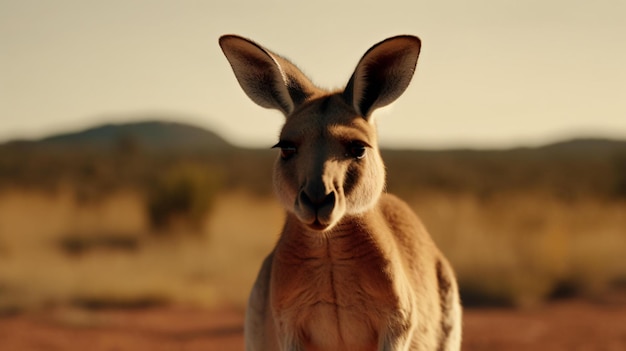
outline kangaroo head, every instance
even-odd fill
[[[413,75],[420,49],[420,39],[412,36],[398,36],[387,39],[371,47],[361,59],[344,90],[331,92],[316,87],[294,64],[249,40],[238,36],[227,35],[220,38],[220,44],[243,90],[254,102],[263,107],[278,109],[285,115],[286,121],[281,131],[279,140],[275,147],[280,149],[274,171],[274,185],[279,198],[287,210],[291,213],[307,228],[313,231],[327,231],[346,216],[358,215],[373,207],[383,191],[385,183],[385,170],[378,148],[376,128],[371,115],[374,110],[389,104],[399,97],[406,89]]]

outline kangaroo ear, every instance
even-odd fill
[[[348,103],[352,105],[358,114],[367,119],[375,109],[388,105],[397,99],[407,89],[415,69],[421,46],[419,38],[407,35],[389,38],[375,45],[367,51],[361,59],[344,91],[344,97]]]
[[[234,72],[239,84],[252,101],[263,107],[277,109],[287,116],[299,105],[314,93],[316,89],[313,85],[296,66],[287,60],[273,53],[250,40],[234,35],[224,35],[218,41]]]

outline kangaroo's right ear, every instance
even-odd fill
[[[286,116],[290,115],[296,107],[302,103],[317,90],[307,77],[293,64],[287,60],[273,53],[250,40],[234,35],[224,35],[219,39],[219,43],[225,55],[229,62],[240,85],[249,98],[262,107],[278,109]]]
[[[352,104],[356,112],[367,120],[375,109],[388,105],[398,98],[408,86],[414,73],[422,42],[417,37],[408,35],[402,35],[389,38],[375,45],[367,51],[358,64],[344,92],[344,96],[348,103]]]

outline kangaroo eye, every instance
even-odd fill
[[[281,157],[282,159],[286,160],[290,158],[294,155],[296,154],[297,150],[295,147],[283,147],[285,148],[281,148],[281,153],[280,151]]]
[[[280,142],[273,146],[272,148],[280,148],[280,155],[283,160],[287,160],[297,153],[297,149],[294,143],[284,141],[280,141]]]
[[[360,142],[351,142],[348,147],[349,155],[355,158],[356,159],[363,159],[366,155],[366,150],[367,146],[364,144]]]

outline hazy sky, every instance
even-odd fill
[[[406,33],[417,35],[424,41],[417,71],[409,89],[392,107],[379,111],[377,121],[384,146],[448,147],[459,146],[492,147],[538,144],[572,136],[604,136],[626,138],[626,0],[566,0],[320,1],[266,1],[212,0],[205,1],[127,0],[88,1],[84,0],[0,0],[0,141],[20,137],[30,138],[92,126],[101,122],[138,120],[155,114],[181,116],[181,120],[215,130],[237,145],[270,147],[275,141],[283,118],[278,112],[255,106],[240,89],[216,41],[222,33],[242,34],[291,59],[320,86],[336,88],[345,85],[361,55],[373,44],[389,36]]]

